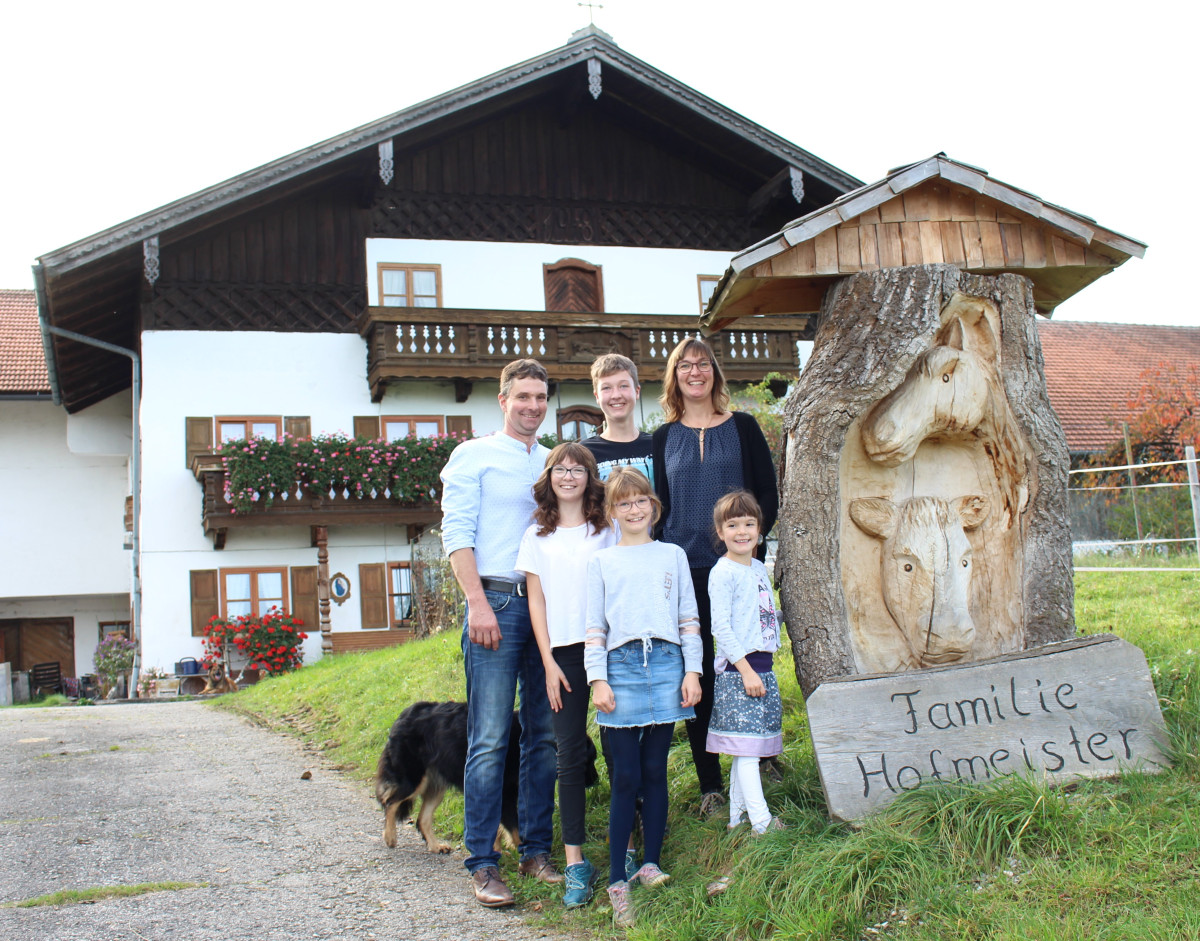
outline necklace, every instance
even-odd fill
[[[698,433],[698,437],[700,461],[703,462],[704,458],[704,452],[705,432],[711,425],[714,415],[710,412],[704,425],[698,428],[691,425],[685,425]]]

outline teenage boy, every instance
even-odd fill
[[[628,358],[614,352],[597,357],[590,370],[595,398],[605,417],[605,426],[601,434],[584,439],[581,443],[591,450],[597,461],[600,478],[606,481],[614,467],[630,466],[644,473],[653,486],[652,434],[639,431],[636,422],[636,409],[640,394],[636,365]]]

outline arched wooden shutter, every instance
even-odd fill
[[[604,304],[601,267],[576,258],[564,258],[553,264],[543,264],[546,305],[546,311],[593,312],[603,312]]]

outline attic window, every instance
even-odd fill
[[[602,279],[602,267],[576,258],[564,258],[553,264],[543,264],[546,305],[546,311],[558,311],[596,313],[603,312],[604,306]]]
[[[426,265],[422,266],[387,263],[379,263],[378,268],[379,292],[379,306],[392,307],[441,307],[441,265]]]

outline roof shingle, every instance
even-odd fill
[[[1200,328],[1188,327],[1080,322],[1046,321],[1039,319],[1038,326],[1043,353],[1048,394],[1065,431],[1069,452],[1104,451],[1120,437],[1120,422],[1130,419],[1129,403],[1144,385],[1143,372],[1164,363],[1172,363],[1181,369],[1200,364]]]
[[[36,296],[34,290],[0,289],[0,395],[50,393],[50,386],[38,318]]]

